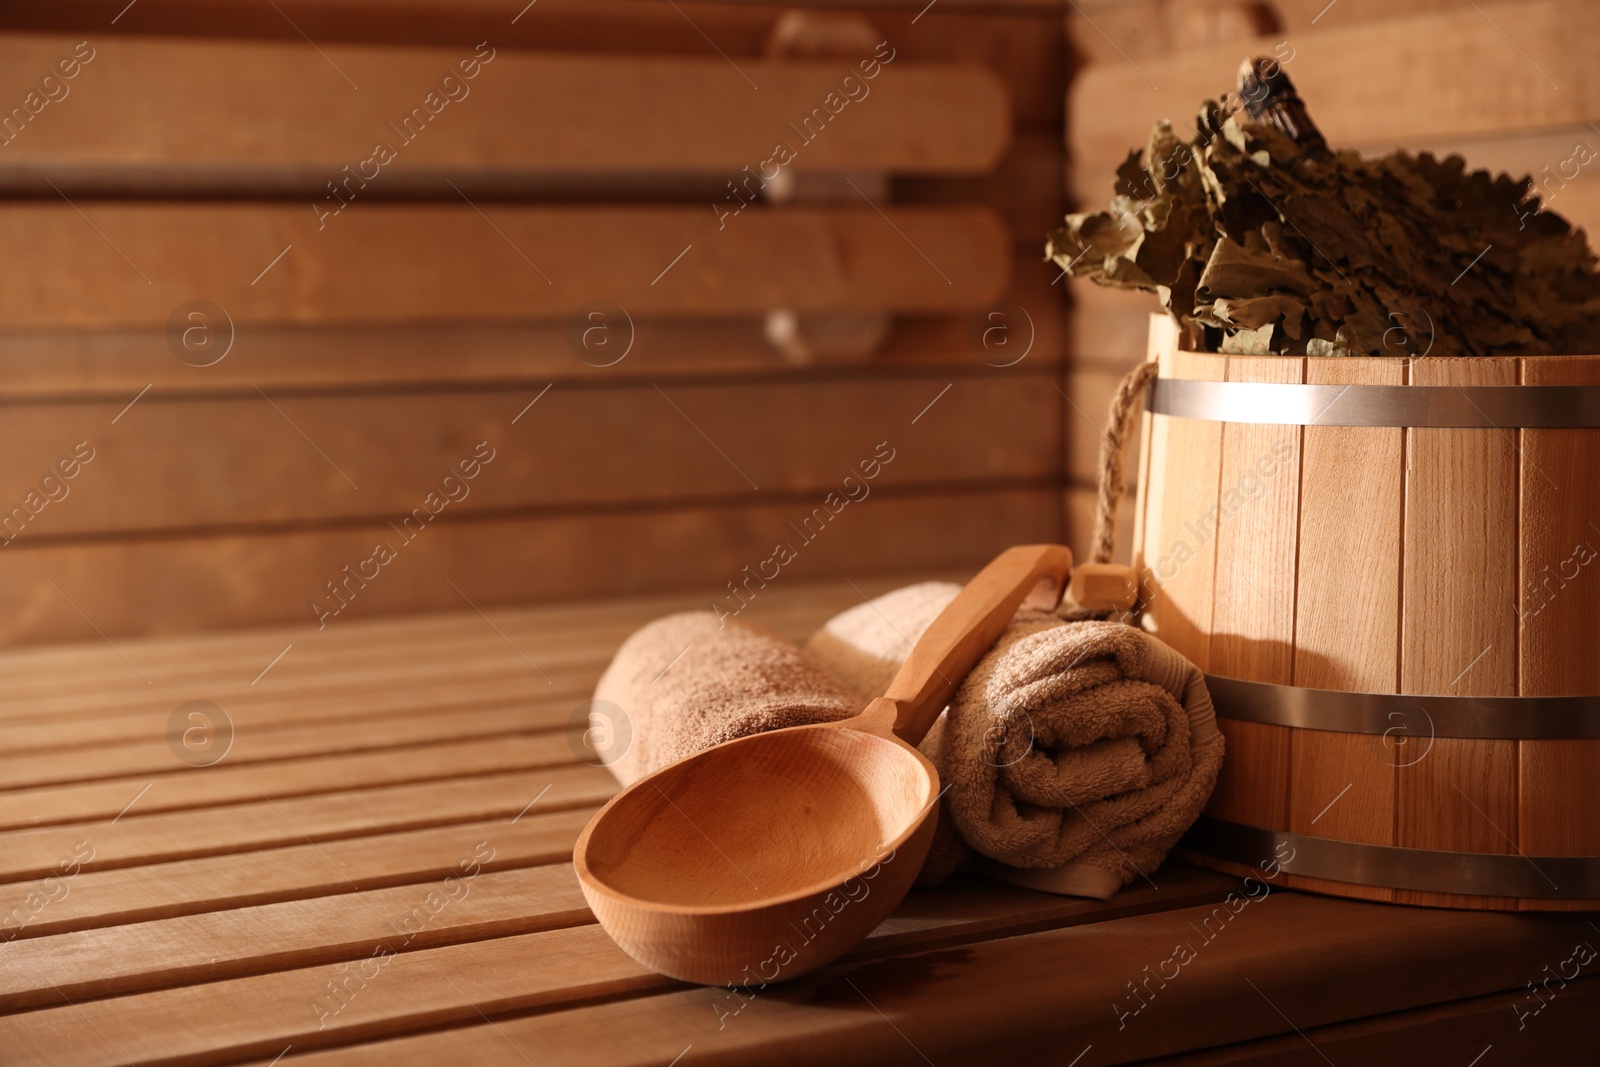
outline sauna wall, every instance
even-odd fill
[[[0,140],[0,556],[0,643],[97,640],[102,636],[261,624],[332,625],[351,617],[681,589],[731,609],[776,581],[972,569],[1005,545],[1063,537],[1066,487],[1065,296],[1040,248],[1064,208],[1063,106],[1070,67],[1062,3],[875,3],[792,10],[781,5],[542,0],[536,4],[355,0],[244,5],[212,0],[0,5],[0,108],[25,107]],[[797,146],[791,189],[754,190],[748,178],[782,140]],[[866,60],[881,66],[867,96],[805,124]]]

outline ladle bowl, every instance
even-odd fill
[[[789,979],[828,963],[853,947],[898,906],[922,867],[936,826],[940,783],[936,768],[915,749],[966,674],[993,644],[1023,600],[1054,608],[1071,565],[1071,553],[1062,546],[1038,545],[1008,549],[982,570],[928,628],[884,695],[850,720],[777,730],[725,742],[662,768],[619,793],[592,818],[574,846],[574,865],[587,902],[603,927],[630,956],[659,973],[704,984],[762,984]]]

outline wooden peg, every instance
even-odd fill
[[[1125,565],[1106,563],[1085,563],[1073,568],[1067,595],[1078,607],[1091,611],[1125,611],[1131,609],[1137,598],[1137,581],[1133,569]]]

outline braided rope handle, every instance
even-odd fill
[[[1145,391],[1157,375],[1158,365],[1154,360],[1139,365],[1122,379],[1109,405],[1107,421],[1099,456],[1098,494],[1089,562],[1110,563],[1114,554],[1115,526],[1118,507],[1126,489],[1126,456],[1123,446],[1133,432]]]

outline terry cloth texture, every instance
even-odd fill
[[[798,647],[763,628],[730,617],[720,628],[712,611],[682,613],[655,620],[634,633],[623,643],[597,685],[595,700],[608,702],[623,710],[631,737],[625,741],[614,731],[622,751],[614,757],[600,753],[623,786],[663,766],[714,745],[746,735],[784,727],[843,719],[856,713],[860,703],[853,693],[808,660]]]
[[[1038,889],[1105,899],[1133,879],[1153,872],[1203,809],[1215,785],[1223,754],[1223,740],[1199,669],[1153,636],[1118,622],[1071,622],[1026,607],[958,689],[951,704],[920,748],[938,766],[945,787],[940,838],[922,875],[925,883],[978,862],[987,872]],[[862,700],[881,694],[913,644],[961,586],[926,582],[895,591],[833,617],[806,645],[811,658],[847,683]]]

